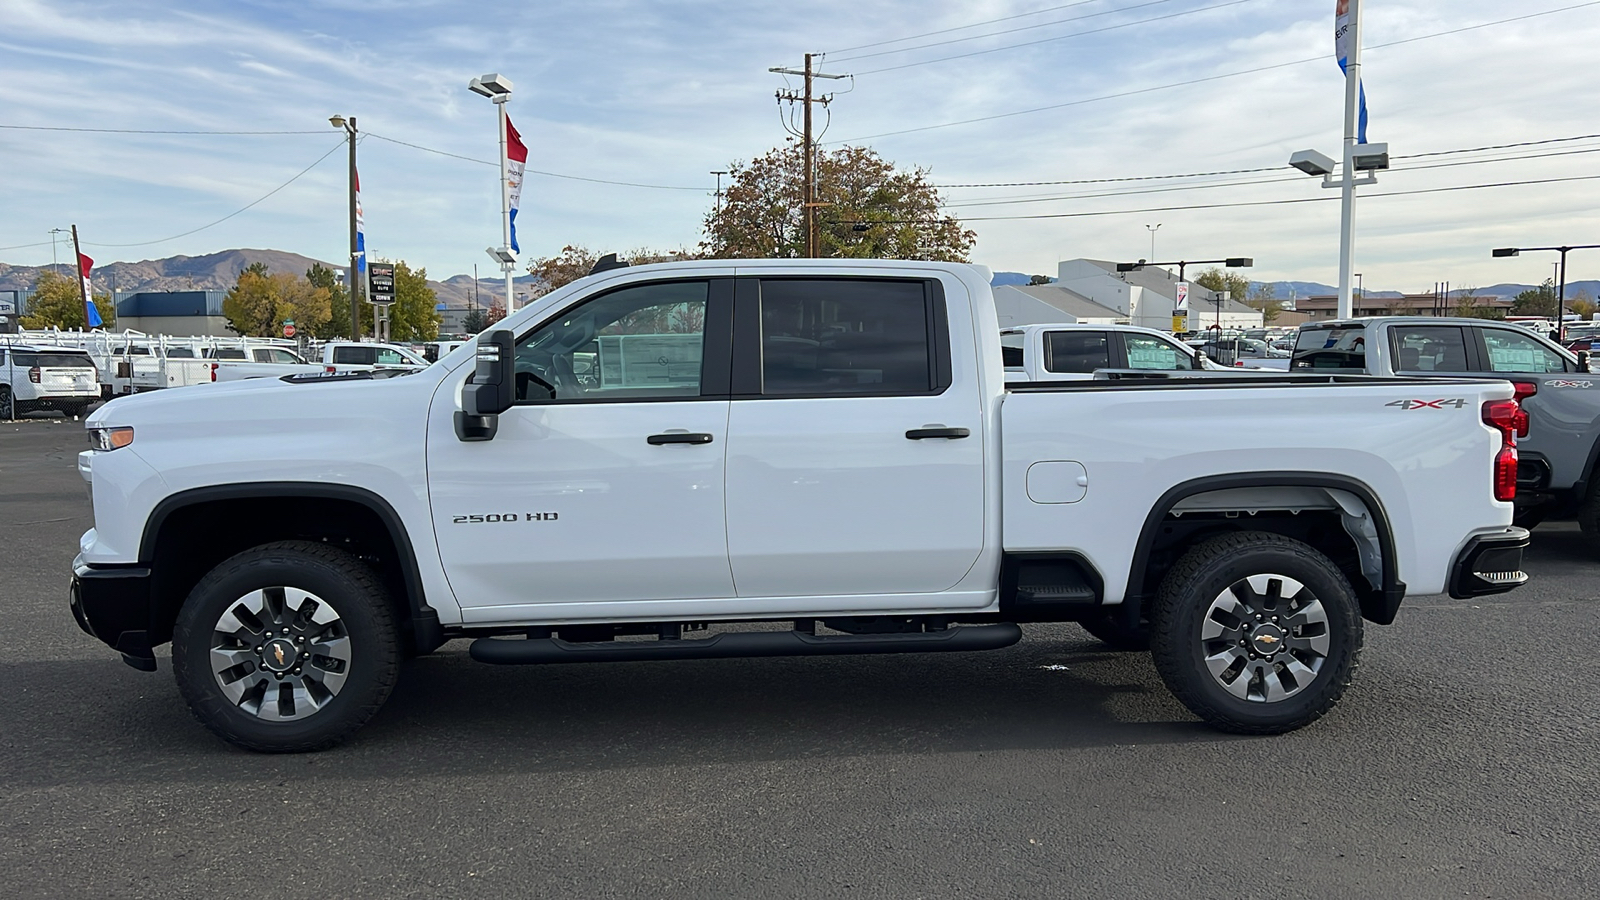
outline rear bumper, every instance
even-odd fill
[[[147,671],[155,671],[155,659],[149,630],[152,617],[150,585],[151,573],[147,567],[95,567],[76,560],[69,588],[69,607],[80,629],[121,653],[128,665]]]
[[[1529,577],[1521,569],[1523,553],[1530,543],[1530,533],[1526,528],[1510,527],[1503,532],[1477,536],[1471,539],[1459,554],[1452,567],[1448,588],[1451,598],[1462,599],[1508,592],[1526,583]]]

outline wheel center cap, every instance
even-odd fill
[[[276,672],[283,672],[292,668],[296,662],[297,654],[294,644],[283,637],[267,642],[262,651],[263,665],[270,670]]]
[[[1261,655],[1270,656],[1284,650],[1286,633],[1282,628],[1272,624],[1263,624],[1256,627],[1252,633],[1250,638],[1253,649]]]

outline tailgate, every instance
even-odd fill
[[[64,367],[40,367],[40,388],[43,393],[53,394],[98,393],[98,379],[96,370],[91,365]]]

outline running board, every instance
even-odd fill
[[[470,656],[480,662],[502,665],[795,656],[977,651],[1000,649],[1019,642],[1022,630],[1012,622],[992,625],[950,627],[941,631],[898,634],[835,635],[817,636],[794,631],[776,632],[730,632],[703,639],[681,640],[572,642],[551,638],[510,639],[481,638],[471,643]]]

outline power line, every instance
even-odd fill
[[[693,187],[640,183],[585,177],[539,170],[528,168],[525,173],[560,179],[612,185],[652,189],[692,191],[703,192],[705,187]],[[498,167],[498,162],[452,153],[367,131],[366,135],[384,141],[442,156],[483,165]]]
[[[1046,8],[1025,13],[977,22],[966,25],[943,29],[895,39],[880,41],[829,51],[829,53],[843,53],[928,37],[1014,20],[1094,3],[1101,0],[1079,0],[1077,2]]]
[[[1252,0],[1230,0],[1217,4],[1140,20],[1101,27],[1048,38],[1007,45],[943,57],[912,62],[861,72],[860,75],[871,75],[941,62],[962,59],[1077,37],[1104,33],[1116,30],[1159,22],[1256,1]],[[1147,6],[1155,3],[1142,4]],[[1133,9],[1140,7],[1127,7]]]
[[[83,242],[91,246],[115,248],[137,247],[161,243],[188,236],[210,228],[234,217],[250,209],[284,189],[306,174],[335,152],[345,146],[345,140],[341,139],[338,143],[312,163],[285,182],[249,204],[215,221],[183,233],[156,240],[131,243],[103,243]]]
[[[1016,33],[1093,18],[1174,2],[1174,0],[1148,0],[1133,5],[1047,22],[1039,23],[988,33],[955,38],[914,46],[876,52],[841,58],[833,61],[837,63],[908,52],[935,47]],[[1060,37],[1045,40],[1056,40]]]
[[[324,134],[326,130],[280,131],[225,131],[203,130],[167,130],[123,129],[6,124],[0,124],[0,129],[64,132],[121,134],[178,135],[243,135],[247,136]]]
[[[45,241],[43,242],[39,242],[27,244],[10,246],[4,247],[0,247],[0,251],[29,248],[49,245],[54,242],[49,241]]]
[[[1192,173],[1049,181],[990,183],[957,183],[932,185],[938,189],[1021,187],[1111,183],[1194,178],[1272,172],[1281,171],[1282,165],[1252,168]],[[1600,133],[1526,141],[1512,143],[1392,156],[1394,160],[1414,159],[1537,146],[1600,138]],[[1536,156],[1524,157],[1509,157],[1507,159],[1540,158]]]
[[[1326,62],[1329,57],[1326,53],[1318,56],[1139,89],[1114,93],[1057,104],[957,121],[849,138],[830,143],[849,143],[985,122],[1151,93],[1174,88],[1190,86],[1315,62]],[[1525,20],[1600,5],[1600,0],[1590,0],[1575,5],[1502,19],[1370,46],[1368,50],[1401,45]]]
[[[1317,197],[1177,206],[1138,209],[962,218],[962,222],[1077,218],[1149,213],[1285,205],[1337,201],[1339,197],[1330,195]],[[1361,199],[1410,196],[1487,189],[1599,180],[1600,174],[1559,178],[1467,185],[1394,192],[1363,194]],[[917,224],[913,222],[870,223],[871,224]]]

